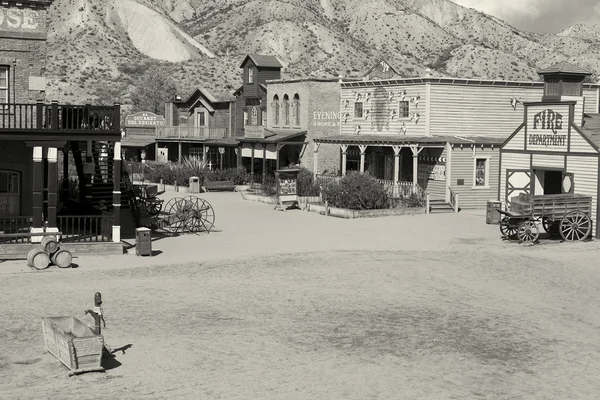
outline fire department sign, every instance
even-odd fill
[[[530,107],[528,110],[529,119],[527,123],[527,137],[526,141],[528,150],[537,150],[566,151],[568,144],[568,120],[569,110],[568,106],[555,106],[555,108],[551,108]]]

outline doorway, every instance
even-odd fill
[[[563,175],[564,175],[562,170],[538,169],[534,169],[535,179],[534,195],[546,195],[559,194],[563,193]]]

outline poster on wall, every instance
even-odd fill
[[[277,204],[275,208],[285,211],[289,208],[298,206],[297,185],[297,181],[299,169],[282,169],[275,172],[276,178],[276,188]]]
[[[419,179],[439,181],[446,181],[446,165],[428,164],[418,164],[417,174]]]

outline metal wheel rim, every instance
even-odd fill
[[[517,237],[518,229],[514,227],[510,226],[509,222],[507,220],[503,219],[500,223],[500,231],[502,235],[506,238],[510,240],[512,240]]]
[[[210,231],[214,225],[215,216],[214,211],[209,202],[202,198],[194,196],[189,196],[184,199],[189,207],[190,211],[189,219],[187,225],[189,232]]]
[[[585,240],[590,235],[592,228],[591,220],[588,215],[580,211],[574,211],[569,213],[561,220],[559,229],[562,239],[566,241],[578,241]]]
[[[167,232],[175,234],[183,232],[184,226],[184,219],[182,219],[181,210],[181,198],[171,198],[167,203],[163,209],[161,213],[161,221],[160,225],[163,230]]]
[[[526,243],[530,243],[534,242],[538,239],[539,235],[539,229],[535,223],[531,221],[526,221],[519,225],[518,232],[518,236],[520,241]]]
[[[148,207],[148,212],[151,216],[155,216],[159,214],[162,209],[162,202],[160,201],[152,201],[154,202],[149,202]]]

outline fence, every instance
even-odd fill
[[[5,234],[16,233],[26,233],[30,232],[31,227],[33,223],[33,217],[19,216],[21,217],[0,217],[0,234],[5,233]],[[0,243],[26,243],[30,241],[30,238],[0,238]]]
[[[104,214],[100,215],[64,216],[57,217],[58,230],[62,233],[61,241],[73,243],[88,242],[112,242],[112,229],[114,218],[112,214]]]

